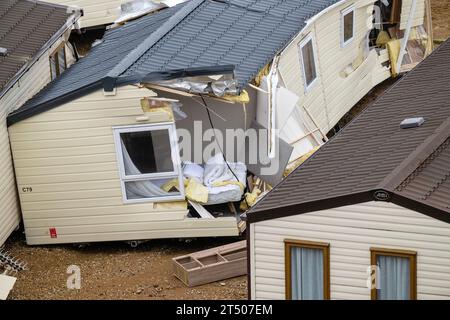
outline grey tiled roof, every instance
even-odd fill
[[[77,91],[94,84],[98,83],[127,55],[159,27],[177,10],[183,5],[179,5],[165,10],[157,14],[147,16],[116,29],[112,29],[106,33],[101,44],[95,46],[87,56],[81,59],[62,74],[61,76],[51,83],[23,106],[10,115],[15,115],[22,114],[39,106],[47,102]]]
[[[125,71],[123,75],[132,75],[139,72],[143,73],[197,67],[206,67],[222,65],[234,65],[237,79],[241,87],[245,86],[273,57],[282,48],[304,27],[307,19],[315,15],[337,1],[333,0],[230,0],[228,1],[204,1],[188,16],[137,60]]]
[[[10,116],[9,123],[17,122],[24,118],[59,105],[61,98],[69,96],[83,88],[97,88],[102,80],[107,77],[122,78],[134,78],[148,74],[182,69],[203,68],[231,65],[235,67],[236,77],[241,88],[247,84],[305,25],[307,20],[340,0],[192,0],[186,3],[140,19],[136,22],[107,33],[103,44],[99,45],[85,58],[66,72],[63,76]]]
[[[397,195],[445,212],[450,213],[450,150],[449,146],[450,126],[450,39],[429,57],[397,83],[338,134],[263,198],[248,214],[254,218],[266,211],[268,215],[263,219],[270,219],[270,211],[274,217],[288,210],[295,214],[296,210],[308,210],[326,205],[332,199],[345,198],[382,189]],[[425,122],[421,127],[409,129],[400,129],[400,124],[404,119],[412,117],[425,117]]]

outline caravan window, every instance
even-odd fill
[[[162,201],[166,201],[184,198],[184,194],[178,149],[177,145],[175,129],[173,125],[157,125],[153,126],[140,126],[120,128],[114,128],[115,140],[124,200],[126,202],[138,202],[149,201],[153,202]]]
[[[416,284],[417,280],[416,269],[416,252],[391,249],[371,248],[371,265],[376,267],[375,280],[375,285],[372,289],[372,300],[416,300]]]
[[[312,86],[315,81],[317,77],[316,63],[315,56],[313,40],[312,36],[308,36],[307,38],[300,43],[300,51],[302,66],[305,85],[306,91]]]
[[[342,12],[341,15],[341,47],[345,46],[353,40],[355,31],[355,9],[354,7],[350,7]]]
[[[286,300],[326,300],[330,298],[330,281],[329,244],[306,241],[290,240],[285,240],[285,258]]]

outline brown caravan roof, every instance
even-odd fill
[[[338,134],[322,147],[319,151],[278,185],[248,212],[248,221],[252,222],[373,200],[391,201],[446,221],[450,222],[450,148],[449,144],[450,128],[450,40],[443,44],[429,57],[397,83]],[[400,124],[405,118],[422,117],[426,120],[422,126],[408,129],[401,129]]]
[[[54,5],[38,1],[20,0],[2,0],[0,3],[0,47],[7,49],[7,56],[0,56],[0,93],[8,83],[25,64],[30,61],[53,36],[66,24],[68,19],[72,14],[67,12],[67,7],[58,5]]]

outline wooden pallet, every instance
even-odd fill
[[[247,257],[246,240],[202,251],[179,257],[173,258],[173,265],[174,275],[186,285],[190,287],[206,284],[247,274]]]

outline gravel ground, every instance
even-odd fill
[[[440,42],[450,37],[450,0],[431,0],[432,8],[433,24],[435,41],[436,40]]]
[[[6,247],[14,256],[27,262],[29,271],[19,272],[16,285],[10,295],[9,299],[42,299],[46,300],[61,299],[176,299],[194,300],[211,299],[231,299],[235,300],[246,299],[247,293],[246,276],[192,288],[188,288],[172,274],[171,258],[197,251],[240,240],[236,238],[222,238],[193,240],[188,242],[176,240],[157,240],[146,242],[134,249],[122,242],[94,244],[84,247],[78,247],[71,245],[30,247],[26,245],[23,234],[19,232],[8,241]],[[66,285],[68,276],[67,268],[72,265],[80,266],[82,282],[80,290],[69,290]]]
[[[178,256],[240,240],[235,238],[198,239],[190,242],[175,240],[159,240],[146,242],[135,249],[123,243],[110,243],[94,244],[81,248],[69,245],[32,247],[27,246],[22,232],[16,232],[7,243],[6,247],[13,255],[27,262],[30,270],[18,273],[18,280],[9,298],[14,299],[184,299],[191,300],[214,299],[246,299],[247,291],[246,276],[193,288],[187,288],[171,274],[171,258]],[[439,42],[450,37],[450,0],[432,0],[435,39]],[[354,115],[369,105],[396,81],[389,80],[376,88],[357,105],[349,114]],[[68,275],[66,271],[69,265],[78,265],[81,270],[82,281],[80,290],[67,290],[66,283]],[[349,119],[345,119],[341,124],[345,124]]]

